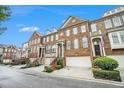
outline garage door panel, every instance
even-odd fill
[[[91,60],[89,56],[87,57],[66,57],[66,64],[67,66],[78,67],[91,67]]]

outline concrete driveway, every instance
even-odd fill
[[[122,81],[123,83],[124,81],[124,68],[119,68],[120,73]]]
[[[51,73],[55,75],[60,75],[68,77],[75,77],[82,78],[93,79],[94,78],[92,72],[91,68],[81,67],[83,68],[79,67],[65,67],[65,68],[58,70],[57,70]]]

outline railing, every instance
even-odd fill
[[[57,64],[57,58],[58,60],[57,56],[50,64],[50,65],[54,70]]]

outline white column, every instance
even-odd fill
[[[56,58],[58,55],[58,45],[56,43]]]
[[[62,57],[64,57],[64,44],[62,42]]]

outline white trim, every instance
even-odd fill
[[[71,16],[63,25],[61,28],[64,28],[68,22],[73,18]]]
[[[98,36],[94,37],[91,37],[91,41],[92,47],[93,56],[97,56],[95,54],[94,45],[92,41],[92,40],[96,38],[100,38],[101,42],[103,42],[103,40],[102,36]],[[103,45],[102,47],[100,43],[100,50],[101,56],[106,56],[105,50]]]

